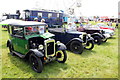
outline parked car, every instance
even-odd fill
[[[108,26],[103,23],[97,23],[97,26],[101,28],[99,29],[106,29],[113,30],[114,32],[115,28],[112,26]]]
[[[43,64],[56,60],[60,63],[64,63],[67,60],[66,47],[64,44],[58,41],[55,41],[53,38],[54,36],[55,35],[48,32],[46,32],[45,26],[47,25],[44,23],[29,21],[14,20],[10,22],[9,22],[8,26],[9,40],[7,42],[7,47],[9,47],[10,54],[19,56],[21,58],[25,58],[29,60],[32,66],[32,69],[37,72],[39,73],[42,72],[43,68]]]
[[[90,25],[88,26],[84,25],[84,27],[79,27],[78,26],[77,31],[82,32],[87,32],[85,33],[92,35],[90,36],[94,38],[94,42],[99,45],[103,42],[106,42],[108,37],[107,34],[105,34],[103,30],[102,30],[97,27],[92,26]]]
[[[60,41],[66,45],[68,49],[69,50],[75,53],[81,54],[82,53],[84,48],[88,50],[92,50],[94,47],[94,40],[93,42],[94,39],[89,35],[83,32],[73,31],[67,32],[65,28],[49,28],[48,31],[54,34],[55,34],[55,40],[59,40]]]
[[[96,28],[102,31],[103,34],[108,38],[109,38],[115,35],[115,34],[114,30],[108,29],[101,29],[99,26],[95,25],[92,27],[95,28],[96,30]]]
[[[112,30],[106,29],[102,29],[104,33],[104,35],[105,33],[107,37],[110,38],[115,35],[115,32]]]

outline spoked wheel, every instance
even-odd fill
[[[70,45],[70,50],[75,53],[80,54],[82,53],[84,48],[83,47],[82,43],[78,41],[72,41]]]
[[[92,50],[94,47],[94,42],[92,41],[88,41],[85,46],[84,48],[87,50]]]
[[[43,69],[43,65],[41,59],[36,56],[36,55],[32,53],[33,54],[30,54],[29,60],[32,66],[32,69],[37,72],[40,73],[41,73]]]
[[[14,56],[15,54],[11,51],[13,51],[13,47],[10,43],[9,46],[9,50],[11,55]]]
[[[98,36],[95,36],[94,38],[94,42],[99,45],[102,43],[102,39]]]
[[[61,50],[56,52],[57,60],[59,63],[65,63],[65,62],[67,59],[67,55],[65,50]]]

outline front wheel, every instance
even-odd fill
[[[82,54],[84,48],[81,42],[77,41],[72,41],[70,45],[70,50],[75,53],[80,54]]]
[[[43,64],[40,58],[39,58],[33,53],[31,53],[29,57],[29,60],[32,66],[32,69],[36,72],[41,73],[43,69]]]
[[[65,50],[61,50],[56,52],[57,60],[59,63],[65,63],[65,62],[67,59],[67,55]]]
[[[93,39],[94,37],[94,42],[99,45],[102,43],[102,39],[98,36],[94,36]]]
[[[84,48],[87,50],[92,50],[94,47],[94,42],[92,41],[88,41],[85,46]]]

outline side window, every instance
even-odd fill
[[[42,17],[42,13],[40,11],[38,14],[38,17]]]
[[[13,29],[13,35],[16,35],[22,37],[23,35],[23,28],[22,27],[18,27],[14,26]]]
[[[8,32],[10,35],[10,26],[7,26]]]
[[[52,13],[48,13],[48,18],[51,18],[52,17]]]
[[[11,34],[12,34],[12,29],[10,25],[7,26],[8,30],[8,33]]]

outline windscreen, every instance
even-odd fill
[[[32,35],[39,34],[40,35],[45,33],[45,26],[27,26],[29,27],[25,27],[25,35]]]

